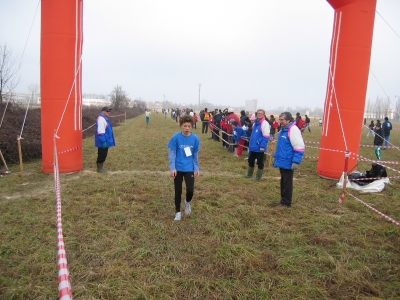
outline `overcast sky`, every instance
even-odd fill
[[[199,84],[201,84],[201,100],[220,105],[238,106],[245,104],[245,100],[258,99],[259,107],[274,108],[281,106],[306,106],[310,108],[323,107],[325,98],[334,11],[325,0],[148,0],[144,1],[124,0],[84,0],[83,92],[109,95],[115,85],[120,85],[131,99],[140,98],[145,101],[160,101],[167,100],[184,104],[199,103]],[[6,44],[21,61],[20,82],[16,92],[28,92],[28,85],[40,83],[40,2],[36,0],[0,0],[0,44]],[[393,105],[400,93],[400,0],[378,0],[372,49],[371,70],[375,76],[370,73],[367,94],[367,99],[390,96]]]

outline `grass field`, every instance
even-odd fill
[[[61,193],[63,208],[63,228],[74,299],[369,299],[400,299],[400,228],[349,196],[343,205],[337,202],[342,191],[335,186],[336,181],[319,178],[316,171],[317,158],[306,158],[295,175],[293,208],[281,208],[276,206],[279,200],[279,170],[267,166],[261,182],[254,182],[242,177],[247,169],[247,162],[242,158],[235,158],[199,129],[193,131],[199,135],[202,143],[200,158],[201,175],[196,181],[191,216],[183,216],[182,222],[174,222],[173,181],[169,174],[167,144],[173,133],[180,131],[177,122],[154,113],[147,127],[142,115],[114,129],[118,146],[111,149],[105,167],[111,172],[99,175],[95,169],[96,149],[92,138],[84,139],[84,170],[74,174],[61,174]],[[0,215],[0,299],[58,299],[56,210],[53,176],[41,173],[41,161],[25,165],[25,176],[19,176],[19,166],[10,166],[12,174],[1,178]],[[395,220],[400,221],[400,202],[399,179],[392,179],[383,192],[365,195],[351,189],[351,193]],[[319,142],[321,127],[312,127],[312,133],[304,132],[304,140]],[[400,150],[391,149],[383,152],[384,160],[400,160]],[[361,155],[374,159],[374,148],[363,147],[360,151]],[[400,146],[400,131],[393,131],[391,142]],[[318,150],[310,147],[306,151],[307,156],[318,157]],[[359,171],[370,169],[371,162],[360,162]],[[363,132],[362,144],[372,144],[372,138],[366,139],[366,128]],[[389,170],[388,176],[400,175]]]

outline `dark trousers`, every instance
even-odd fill
[[[224,131],[222,131],[222,145],[223,147],[227,147],[229,146],[228,141],[228,136],[226,132]]]
[[[281,204],[288,206],[291,206],[292,202],[293,185],[293,181],[294,171],[292,170],[284,169],[280,168],[281,180],[280,179],[281,197]]]
[[[228,135],[228,152],[234,152],[234,140],[232,135]]]
[[[108,148],[98,148],[98,152],[97,161],[95,162],[100,163],[104,163],[107,157],[108,153]]]
[[[213,132],[214,132],[213,137],[213,138],[215,141],[219,141],[219,130],[215,125]]]
[[[174,179],[175,195],[175,204],[176,212],[180,212],[180,209],[182,197],[182,187],[183,179],[185,179],[186,189],[186,201],[189,202],[192,200],[194,192],[194,172],[183,172],[177,171],[177,175]]]
[[[248,159],[248,163],[249,167],[250,167],[254,168],[255,164],[255,159],[257,159],[257,165],[260,170],[264,169],[264,152],[256,152],[250,151],[249,154]]]
[[[209,122],[207,121],[202,121],[202,134],[205,133],[207,134],[209,125]]]

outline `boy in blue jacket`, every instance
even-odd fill
[[[186,198],[184,202],[185,208],[185,214],[188,215],[191,213],[191,202],[194,192],[194,178],[199,176],[199,164],[198,153],[200,149],[200,140],[197,135],[191,133],[194,122],[193,116],[186,115],[179,119],[181,131],[173,135],[168,145],[169,151],[170,175],[174,178],[175,198],[175,208],[176,212],[174,221],[180,221],[182,216],[181,212],[182,188],[183,179],[185,180],[186,188]]]
[[[233,120],[231,123],[233,130],[233,137],[235,141],[237,148],[236,152],[233,156],[240,157],[242,156],[244,146],[247,139],[248,139],[247,134],[247,130],[246,130],[239,126],[237,121]]]

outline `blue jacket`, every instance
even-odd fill
[[[238,126],[234,129],[233,130],[233,136],[236,143],[237,145],[239,141],[240,140],[247,140],[247,130],[246,130],[239,126]]]
[[[251,137],[250,136],[249,150],[253,152],[267,152],[268,148],[268,144],[270,137],[270,126],[268,122],[264,118],[260,120],[256,119],[254,124],[253,125]],[[260,148],[264,148],[264,150],[260,150]]]
[[[305,147],[303,139],[299,128],[297,127],[295,122],[290,123],[284,128],[279,132],[277,146],[276,151],[274,155],[275,160],[274,167],[278,167],[284,169],[292,170],[292,163],[300,164],[303,158],[305,151]]]
[[[95,140],[95,147],[102,148],[104,142],[107,142],[107,147],[111,147],[116,145],[113,131],[111,122],[110,121],[104,114],[100,114],[97,119],[96,123]],[[104,123],[104,119],[106,123],[105,129],[105,133],[99,133],[99,123]]]
[[[392,131],[392,125],[390,121],[384,121],[382,125],[382,129],[384,132],[385,136],[391,135],[390,134],[391,129]]]

